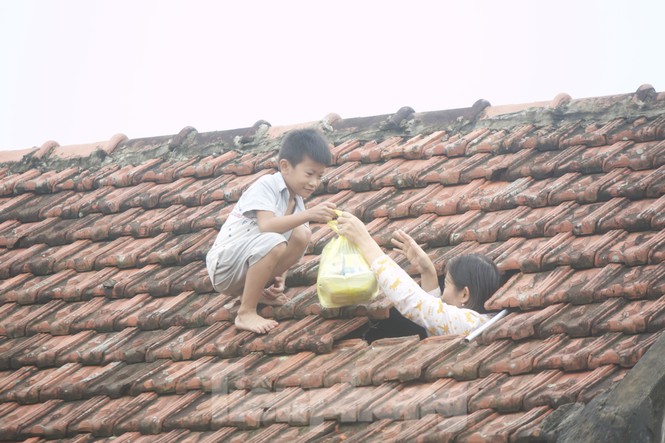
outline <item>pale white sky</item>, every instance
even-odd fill
[[[642,83],[650,83],[659,91],[665,90],[665,58],[663,54],[665,1],[655,0],[462,1],[378,0],[295,1],[111,0],[0,0],[0,150],[29,148],[53,139],[62,145],[103,141],[120,132],[132,138],[175,134],[188,125],[202,132],[248,127],[261,118],[276,126],[317,120],[334,111],[344,118],[393,113],[403,106],[411,106],[418,112],[468,107],[481,97],[496,105],[550,100],[561,91],[577,98],[634,92]]]

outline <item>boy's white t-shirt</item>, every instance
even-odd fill
[[[278,217],[286,215],[288,207],[290,195],[282,174],[279,172],[263,176],[256,181],[243,193],[220,230],[212,247],[207,256],[207,266],[209,274],[213,276],[217,261],[217,252],[221,249],[243,244],[262,234],[257,223],[256,211],[260,210],[273,212]],[[301,196],[295,195],[295,201],[294,214],[305,210],[304,202]],[[290,237],[292,230],[281,233],[287,241]],[[308,222],[303,225],[308,226]]]

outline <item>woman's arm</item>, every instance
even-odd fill
[[[379,246],[372,238],[362,222],[351,214],[345,212],[337,218],[340,233],[348,238],[357,246],[366,260],[370,264],[382,291],[402,314],[416,323],[426,328],[430,335],[461,334],[467,334],[472,330],[486,321],[487,317],[472,310],[459,308],[445,303],[439,298],[429,295],[400,267],[391,259],[385,255]]]
[[[395,250],[403,254],[421,275],[421,285],[424,290],[429,293],[435,290],[439,289],[438,278],[434,264],[427,254],[415,241],[411,236],[400,230],[396,230],[391,243],[395,246]]]
[[[482,324],[489,318],[470,309],[465,309],[444,303],[442,299],[426,293],[403,269],[387,256],[383,255],[371,263],[371,267],[377,278],[379,285],[383,292],[393,303],[398,310],[407,318],[425,328],[429,335],[467,334]]]

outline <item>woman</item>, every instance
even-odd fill
[[[429,335],[467,334],[487,321],[491,317],[484,313],[483,304],[500,285],[499,272],[495,264],[485,256],[474,254],[466,254],[454,258],[447,263],[444,288],[441,298],[436,272],[433,264],[427,255],[410,236],[400,231],[396,233],[393,242],[399,251],[404,254],[422,274],[422,288],[402,269],[382,251],[378,244],[372,239],[364,224],[350,213],[344,212],[337,219],[340,233],[356,244],[373,271],[384,294],[390,299],[401,314],[412,321],[425,328]]]

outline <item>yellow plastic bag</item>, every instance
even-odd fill
[[[374,274],[356,246],[345,237],[338,233],[337,237],[331,240],[324,248],[321,255],[317,280],[317,293],[321,306],[328,308],[336,308],[351,305],[367,303],[377,295],[378,289],[378,284]],[[330,221],[329,226],[337,233],[336,221]]]

